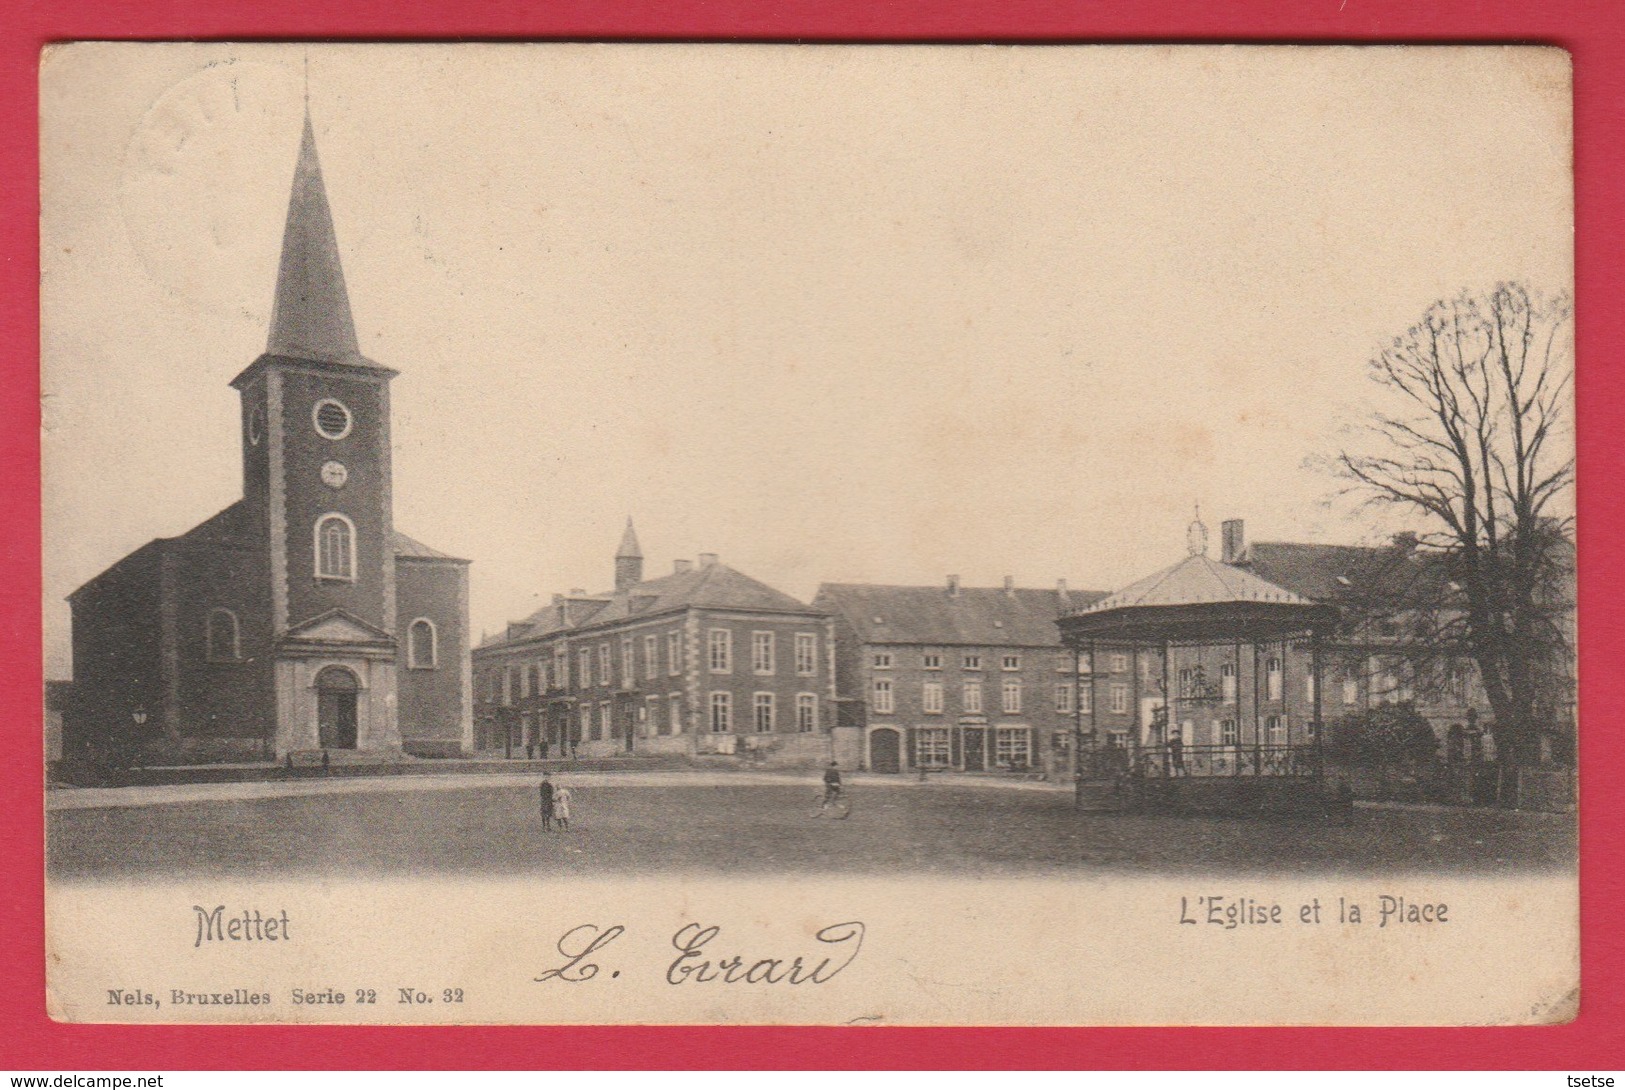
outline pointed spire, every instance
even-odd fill
[[[1187,528],[1187,553],[1192,556],[1205,556],[1208,548],[1208,531],[1200,516],[1200,506],[1198,501],[1195,506],[1195,515],[1193,520]]]
[[[294,176],[267,347],[268,354],[303,359],[338,362],[357,359],[360,355],[343,275],[334,228],[321,171],[307,102],[300,152]]]
[[[616,559],[642,559],[643,555],[633,525],[633,520],[629,516],[621,543],[616,554]]]

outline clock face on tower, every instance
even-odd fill
[[[343,464],[337,461],[330,460],[323,464],[320,471],[321,481],[331,488],[338,489],[344,486],[348,477],[348,470]]]

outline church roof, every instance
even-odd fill
[[[336,235],[318,157],[311,120],[307,111],[290,200],[266,352],[272,356],[339,363],[359,361],[360,355],[337,244]]]
[[[616,554],[616,559],[642,559],[643,554],[635,532],[632,520],[629,516],[621,543]]]

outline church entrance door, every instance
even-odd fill
[[[357,703],[359,684],[355,674],[343,666],[328,666],[317,675],[319,742],[322,748],[355,749],[357,744]]]

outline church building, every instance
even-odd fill
[[[183,535],[151,541],[70,594],[74,671],[73,695],[65,726],[65,757],[118,754],[130,762],[276,760],[315,750],[353,750],[381,757],[458,755],[472,747],[471,676],[468,631],[468,563],[400,534],[392,519],[390,388],[396,372],[360,355],[311,123],[307,111],[294,179],[266,351],[231,382],[240,397],[243,498]]]

